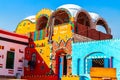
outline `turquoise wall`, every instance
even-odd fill
[[[120,39],[110,39],[112,40],[107,40],[95,41],[85,42],[73,43],[72,46],[72,74],[75,75],[79,75],[85,77],[85,76],[89,78],[88,79],[90,79],[89,73],[89,69],[91,65],[90,62],[91,57],[92,59],[97,58],[104,58],[104,62],[105,61],[104,67],[111,67],[116,68],[117,72],[117,76],[118,80],[120,80]],[[112,65],[110,61],[110,59],[112,61]],[[87,80],[87,78],[85,79],[86,80]],[[109,64],[108,62],[109,60]]]

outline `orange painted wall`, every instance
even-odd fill
[[[99,68],[93,67],[95,68],[91,68],[90,72],[91,80],[99,80],[104,79],[102,80],[107,79],[117,80],[116,77],[116,69],[114,68]]]

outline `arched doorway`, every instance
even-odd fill
[[[59,49],[56,53],[56,74],[58,74],[61,79],[62,75],[67,75],[67,59],[66,54],[68,53],[64,53],[66,52],[62,49],[60,51]]]

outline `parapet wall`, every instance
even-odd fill
[[[79,76],[71,75],[63,75],[61,79],[62,80],[79,80],[80,77]]]
[[[28,76],[23,76],[22,79],[35,80],[59,80],[57,75],[26,75]]]

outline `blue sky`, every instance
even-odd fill
[[[120,19],[119,21],[120,17],[120,0],[0,0],[0,29],[9,30],[9,31],[13,31],[15,30],[18,23],[26,17],[31,16],[29,15],[34,15],[43,8],[49,8],[53,10],[54,10],[58,7],[64,4],[74,4],[78,5],[82,7],[86,10],[92,12],[94,12],[100,14],[100,16],[101,16],[107,21],[109,26],[112,30],[112,35],[113,33],[114,38],[120,38]]]

